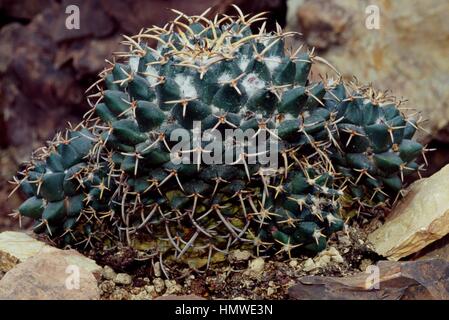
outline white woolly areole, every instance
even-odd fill
[[[174,80],[179,87],[181,92],[181,97],[184,98],[195,98],[198,96],[197,91],[194,85],[193,81],[193,77],[189,76],[186,76],[182,74],[177,74],[174,79]]]
[[[338,81],[332,77],[331,77],[327,79],[327,86],[330,87],[334,86],[334,85],[338,84]]]
[[[285,120],[294,120],[298,118],[289,113],[285,113],[284,115],[283,113],[284,119]]]
[[[248,106],[243,106],[240,108],[240,112],[243,113],[247,113],[249,111],[247,107]]]
[[[248,98],[251,98],[257,91],[266,87],[266,83],[262,79],[258,78],[256,74],[254,73],[250,73],[245,77],[241,83],[245,90],[248,96]]]
[[[221,110],[221,109],[214,105],[211,105],[210,107],[213,114],[219,114]]]
[[[239,68],[243,71],[245,71],[250,61],[250,59],[248,57],[244,56],[238,61],[238,64]]]
[[[233,78],[232,79],[231,74],[227,73],[224,73],[220,75],[217,80],[218,80],[219,83],[228,82],[230,82]]]
[[[276,68],[281,64],[281,58],[277,56],[271,56],[263,59],[271,74],[272,73],[273,73]]]
[[[158,77],[158,72],[153,65],[147,65],[145,72],[147,74],[146,79],[150,84],[151,86],[155,86],[158,81],[157,75]]]
[[[131,69],[133,72],[137,72],[138,70],[139,63],[140,57],[138,56],[131,56],[129,59],[129,65]]]
[[[272,41],[273,37],[266,35],[263,36],[259,38],[259,42],[263,44],[265,47],[269,45]]]

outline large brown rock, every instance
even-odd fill
[[[415,254],[415,255],[411,256],[411,258],[416,259],[421,259],[419,260],[425,259],[438,258],[443,259],[447,261],[449,261],[449,235],[446,235],[446,236],[434,242]]]
[[[394,208],[386,223],[369,235],[368,238],[377,253],[391,260],[398,260],[419,251],[431,243],[443,237],[449,233],[449,164],[440,170],[440,171],[428,178],[422,179],[415,182],[410,186],[406,195],[402,201]]]
[[[380,261],[376,266],[372,266],[365,272],[350,276],[344,277],[333,277],[307,276],[299,279],[298,283],[290,288],[288,292],[291,299],[355,300],[426,300],[430,299],[441,300],[445,300],[449,299],[449,262],[439,259],[417,261],[401,262]]]
[[[0,300],[24,300],[94,300],[99,299],[100,295],[96,279],[91,272],[87,270],[72,260],[71,252],[52,252],[38,255],[33,257],[18,265],[7,273],[0,281]]]

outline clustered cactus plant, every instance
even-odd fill
[[[237,9],[238,17],[223,16],[208,20],[205,14],[190,17],[182,13],[172,22],[163,27],[153,27],[125,39],[130,51],[118,53],[113,63],[100,74],[101,78],[89,89],[98,88],[98,92],[88,96],[92,108],[81,124],[56,137],[48,146],[38,150],[14,181],[29,198],[18,208],[18,214],[37,220],[33,231],[47,234],[61,244],[86,246],[109,241],[131,245],[149,240],[157,242],[157,254],[173,253],[177,258],[194,253],[210,257],[215,252],[227,253],[231,246],[252,246],[258,254],[293,254],[304,251],[315,252],[325,249],[327,237],[343,228],[342,203],[351,208],[387,204],[402,188],[403,176],[422,169],[414,160],[426,150],[412,138],[418,123],[402,114],[396,103],[368,88],[346,83],[339,77],[312,81],[311,67],[314,62],[328,63],[311,51],[287,50],[285,42],[294,32],[266,32],[263,23],[258,33],[251,33],[251,24],[263,20],[262,14],[249,17]],[[215,140],[214,133],[223,133],[228,129],[254,130],[253,138],[268,148],[265,154],[253,152],[250,145],[233,139]],[[206,142],[195,142],[195,123],[200,125],[200,133],[209,132],[219,149],[209,150]],[[169,138],[179,128],[187,134],[187,148],[174,151],[177,142]],[[206,163],[204,157],[235,154],[232,163]],[[277,168],[258,160],[263,154],[278,162]],[[274,141],[278,148],[274,151],[268,147]]]

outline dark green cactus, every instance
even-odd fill
[[[93,86],[100,90],[88,97],[93,108],[77,128],[68,130],[66,136],[59,135],[48,147],[40,150],[15,181],[29,197],[19,208],[19,214],[36,219],[35,231],[47,233],[62,244],[87,246],[112,241],[134,246],[138,243],[156,241],[159,247],[148,249],[160,254],[173,253],[178,258],[188,254],[204,254],[210,258],[214,251],[227,252],[231,246],[252,246],[258,254],[316,252],[325,248],[327,237],[343,227],[340,211],[340,201],[346,181],[342,176],[349,178],[355,201],[372,196],[374,202],[383,201],[382,195],[401,188],[400,174],[419,169],[414,160],[424,148],[411,140],[414,130],[394,105],[382,106],[369,102],[346,89],[343,82],[312,82],[309,75],[315,59],[313,52],[285,50],[285,39],[294,33],[266,33],[263,26],[257,34],[251,33],[250,24],[262,19],[260,14],[249,18],[239,11],[237,19],[226,16],[210,21],[203,17],[182,15],[163,28],[154,27],[125,40],[130,49],[100,74],[102,78]],[[221,148],[211,151],[205,141],[195,142],[199,123],[201,133],[224,133],[230,129],[251,130],[259,146],[266,146],[267,153],[254,152],[249,142],[241,144],[234,139],[212,140]],[[231,163],[207,163],[204,158],[220,155],[224,158],[231,153],[236,156]],[[172,140],[172,133],[182,132],[187,138],[186,149],[176,150],[179,140]],[[262,154],[279,163],[277,168],[260,160]],[[148,46],[149,40],[158,42],[155,48]],[[278,149],[269,148],[274,141]],[[176,162],[183,159],[190,163]]]
[[[370,87],[362,87],[352,84],[345,84],[341,81],[333,86],[333,90],[329,90],[324,98],[327,109],[334,114],[338,120],[338,145],[333,146],[333,151],[330,155],[335,168],[347,181],[347,195],[355,205],[351,205],[352,209],[372,208],[380,205],[391,206],[400,195],[404,185],[404,177],[414,173],[419,175],[424,166],[417,163],[417,158],[425,153],[428,149],[412,139],[418,127],[417,119],[408,116],[399,109],[399,102],[383,93],[377,93]]]

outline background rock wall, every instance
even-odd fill
[[[290,1],[289,28],[301,31],[308,45],[316,47],[322,56],[330,61],[347,79],[354,75],[363,82],[371,82],[379,89],[388,89],[399,98],[403,97],[408,100],[407,107],[419,110],[429,120],[426,126],[430,132],[434,133],[446,127],[449,121],[449,22],[449,2],[444,0],[360,0],[294,0]],[[379,10],[379,29],[368,29],[365,23],[370,14],[365,11],[370,6],[376,6]],[[449,141],[448,137],[442,137],[445,141]]]
[[[393,95],[404,101],[403,108],[410,108],[409,112],[420,111],[424,120],[422,124],[426,131],[421,131],[419,139],[437,150],[429,155],[430,161],[428,169],[423,176],[429,176],[449,162],[449,108],[449,2],[445,0],[431,0],[427,1],[407,0],[288,0],[287,28],[301,32],[308,46],[315,47],[317,52],[335,66],[345,78],[350,79],[354,76],[362,83],[371,83],[379,90],[388,90]],[[366,11],[369,6],[377,7],[379,11],[379,29],[368,29],[365,24],[373,11]]]

